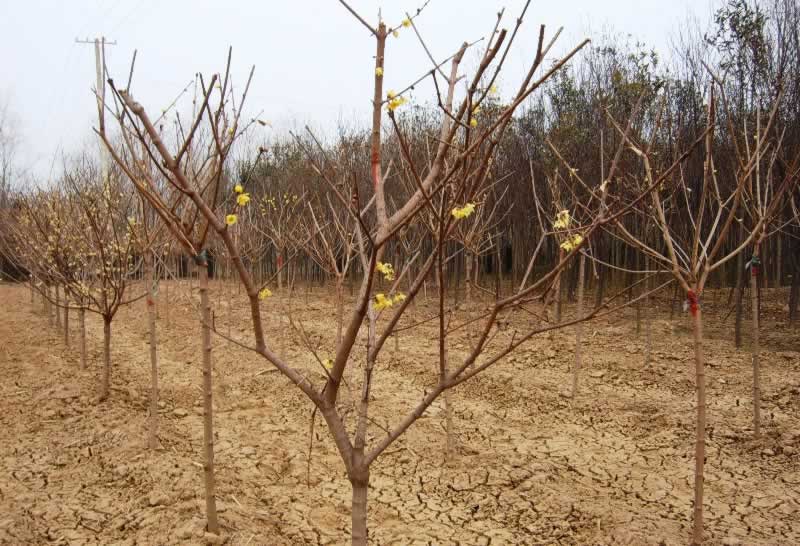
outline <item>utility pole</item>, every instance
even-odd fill
[[[98,109],[99,129],[102,134],[104,132],[105,84],[105,45],[116,45],[117,41],[107,41],[105,37],[81,40],[76,38],[75,42],[81,44],[94,44],[96,67],[96,90],[95,90]],[[100,141],[101,175],[103,182],[104,191],[109,194],[108,180],[109,162],[108,151],[104,143]]]

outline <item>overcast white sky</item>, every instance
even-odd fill
[[[274,122],[276,132],[299,123],[311,123],[322,131],[331,130],[338,122],[365,123],[369,116],[374,45],[365,29],[335,0],[262,0],[222,2],[215,0],[0,0],[0,53],[3,60],[0,81],[0,101],[8,102],[18,121],[23,143],[19,158],[22,167],[39,176],[48,176],[54,156],[75,151],[92,140],[91,131],[97,113],[91,90],[95,79],[93,46],[76,44],[74,40],[104,35],[118,44],[107,49],[109,71],[119,81],[125,81],[133,49],[139,49],[132,93],[147,108],[155,112],[170,103],[198,71],[207,75],[223,70],[228,46],[234,46],[234,81],[242,84],[251,65],[257,66],[248,105],[251,114],[263,110],[263,118]],[[692,16],[704,25],[710,20],[712,0],[533,0],[501,87],[510,86],[534,54],[539,23],[547,25],[548,35],[564,25],[558,51],[566,51],[583,38],[611,30],[648,44],[667,56],[671,37]],[[432,0],[417,23],[435,57],[447,58],[464,41],[472,41],[490,32],[499,8],[506,7],[505,27],[510,29],[525,0]],[[404,30],[398,39],[391,39],[387,51],[385,83],[388,88],[402,89],[431,66],[411,30]],[[389,24],[401,22],[405,11],[413,12],[424,0],[351,0],[350,4],[371,22],[376,20],[379,7]],[[430,95],[420,88],[416,100],[430,99]]]

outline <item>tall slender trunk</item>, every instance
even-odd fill
[[[703,541],[703,506],[704,484],[705,444],[706,412],[705,379],[704,362],[702,348],[702,312],[698,305],[691,310],[693,317],[693,338],[695,358],[696,400],[697,407],[695,457],[693,534],[692,536],[693,544],[697,546],[701,545]]]
[[[204,472],[207,524],[208,532],[219,535],[219,525],[216,504],[215,493],[214,456],[212,370],[211,353],[212,349],[210,324],[212,319],[208,291],[208,269],[206,260],[202,260],[198,265],[199,273],[199,287],[201,310],[201,324],[203,372],[203,392],[204,426],[203,430]]]
[[[572,390],[571,394],[572,398],[576,398],[578,391],[578,387],[579,375],[582,363],[582,347],[583,323],[579,322],[576,326],[576,336],[575,357],[572,381]],[[584,312],[584,298],[585,256],[581,253],[579,265],[577,295],[577,318],[582,317]]]
[[[108,398],[110,390],[110,370],[111,366],[110,357],[111,321],[111,317],[103,316],[103,359],[104,359],[101,385],[100,400],[103,401]]]
[[[599,263],[596,265],[598,274],[595,291],[595,309],[601,306],[603,300],[607,274],[606,267]],[[598,238],[597,251],[598,256],[602,259],[607,258],[607,253],[605,253],[605,244],[602,232]]]
[[[761,403],[760,380],[760,354],[759,317],[758,286],[758,276],[760,271],[759,256],[759,243],[756,242],[750,264],[751,273],[750,278],[752,324],[751,343],[753,378],[753,423],[754,435],[757,439],[760,435],[760,409]]]
[[[446,460],[450,460],[455,451],[455,436],[453,416],[453,410],[450,389],[446,389],[443,394],[445,410],[446,443],[445,448],[445,452]],[[448,368],[447,362],[448,356],[447,344],[445,342],[444,355],[444,368],[445,374],[447,374]]]
[[[278,250],[277,261],[277,275],[278,287],[280,291],[283,287],[283,268],[282,270],[283,263],[283,259],[282,254],[280,250]]]
[[[649,292],[645,300],[644,320],[645,322],[645,344],[644,365],[648,366],[651,360],[652,346],[652,315],[651,311],[652,295]],[[653,285],[653,278],[651,277],[646,284],[646,291],[651,292]],[[651,264],[650,258],[646,258],[645,262],[645,266],[649,271]]]
[[[444,382],[448,373],[448,352],[444,314],[446,293],[444,287],[444,273],[442,255],[442,245],[440,242],[437,266],[439,309],[439,338],[440,360],[439,381]],[[446,431],[446,438],[445,455],[447,460],[449,460],[453,450],[453,430],[452,407],[449,389],[444,392],[445,427]],[[448,318],[448,322],[452,323],[452,310]]]
[[[800,258],[796,255],[794,259],[791,285],[789,293],[789,308],[788,312],[789,324],[793,325],[796,319],[798,304],[800,301]]]
[[[145,276],[149,285],[148,289],[149,293],[146,299],[148,324],[150,351],[151,384],[150,395],[149,437],[148,444],[150,449],[156,449],[158,445],[158,371],[156,318],[157,289],[156,291],[156,277],[152,262],[152,254],[146,251],[145,264],[146,271]]]
[[[472,256],[469,252],[465,251],[465,302],[468,308],[471,303],[472,275]]]
[[[351,537],[352,546],[367,546],[368,540],[367,501],[368,497],[369,475],[369,469],[352,470],[350,478],[352,489],[351,512],[351,522],[352,526]]]
[[[736,284],[735,289],[736,293],[735,308],[735,314],[734,335],[735,347],[738,348],[742,346],[742,328],[744,283],[743,279],[744,271],[744,264],[743,255],[740,251],[737,256],[736,267]]]
[[[50,300],[51,295],[50,290],[50,286],[46,285],[44,289],[44,308],[46,313],[48,317],[48,325],[53,328],[54,322],[54,318],[52,312],[52,307]]]
[[[60,298],[60,288],[58,284],[56,284],[55,289],[55,303],[54,307],[55,315],[55,324],[57,329],[61,329],[61,322],[60,303],[61,305]]]
[[[80,341],[80,368],[84,371],[87,367],[87,360],[86,337],[85,314],[85,308],[82,301],[79,310],[79,319]]]
[[[344,306],[343,297],[343,285],[344,277],[340,274],[336,279],[336,303],[337,323],[336,344],[336,348],[338,352],[342,340],[343,320]]]
[[[169,326],[170,324],[170,309],[169,286],[170,286],[169,279],[169,271],[165,276],[165,281],[166,281],[164,286],[165,292],[163,300],[163,304],[164,308],[166,325]]]
[[[64,311],[64,339],[65,345],[68,349],[70,346],[69,323],[69,301],[65,293],[64,304],[65,302]]]
[[[498,236],[496,245],[495,249],[496,259],[496,276],[495,280],[496,290],[496,299],[501,299],[502,275],[502,265],[500,243],[501,238]]]
[[[562,317],[562,277],[563,269],[557,273],[554,285],[555,303],[555,322],[560,324]],[[563,259],[564,251],[559,248],[558,253],[557,264]]]
[[[674,282],[673,295],[671,299],[670,310],[670,318],[671,322],[674,319],[676,306],[678,299],[678,284]]]

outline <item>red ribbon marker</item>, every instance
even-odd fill
[[[693,290],[689,290],[687,293],[687,298],[689,305],[689,309],[692,315],[692,316],[696,316],[699,306],[697,296]]]

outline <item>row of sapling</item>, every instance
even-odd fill
[[[86,368],[86,346],[85,311],[95,313],[103,319],[103,364],[98,397],[103,401],[109,396],[111,381],[111,324],[119,308],[142,297],[131,293],[130,289],[140,265],[141,248],[136,221],[133,215],[135,194],[122,191],[119,181],[113,178],[102,180],[95,165],[85,158],[75,162],[65,173],[58,188],[20,199],[22,209],[18,217],[17,230],[13,235],[17,255],[25,268],[42,281],[39,285],[44,297],[56,306],[64,309],[66,336],[68,332],[68,311],[75,308],[79,311],[81,368]],[[64,299],[50,294],[50,285],[63,289]]]
[[[448,323],[450,303],[442,287],[447,245],[462,222],[468,222],[486,191],[497,181],[490,177],[490,166],[501,138],[520,105],[588,42],[583,42],[547,69],[544,62],[555,40],[546,43],[543,26],[532,62],[513,98],[494,119],[484,120],[477,113],[502,69],[522,22],[526,7],[512,32],[498,30],[500,18],[489,36],[474,76],[465,80],[466,92],[458,93],[463,57],[472,47],[467,44],[425,73],[435,81],[441,113],[439,135],[431,141],[431,161],[417,163],[406,151],[407,138],[398,125],[409,88],[397,93],[384,89],[384,78],[392,73],[386,57],[387,38],[415,24],[412,15],[393,28],[381,20],[374,27],[345,5],[370,32],[375,44],[374,82],[370,147],[371,196],[342,190],[340,183],[328,174],[336,168],[310,153],[320,181],[330,189],[332,205],[347,211],[352,221],[339,223],[343,241],[355,240],[355,251],[364,273],[332,360],[320,360],[317,373],[299,369],[272,349],[277,337],[263,327],[262,308],[266,287],[255,282],[256,274],[242,259],[234,232],[250,224],[237,222],[249,200],[238,197],[232,207],[221,206],[219,190],[224,164],[234,141],[246,128],[239,125],[246,88],[235,103],[227,68],[219,87],[217,74],[203,88],[201,104],[189,126],[172,147],[164,140],[144,107],[134,99],[131,89],[114,89],[116,118],[126,146],[123,153],[100,131],[115,160],[188,253],[196,257],[200,270],[204,372],[205,427],[204,434],[207,528],[210,533],[220,533],[214,499],[210,351],[210,315],[204,247],[213,231],[228,253],[247,294],[253,339],[236,341],[275,367],[306,395],[326,422],[352,487],[352,544],[367,544],[367,500],[371,464],[408,430],[442,394],[478,375],[539,333],[576,324],[596,314],[598,310],[562,323],[540,322],[521,332],[498,332],[497,322],[518,306],[533,304],[599,227],[617,218],[624,210],[611,214],[604,201],[609,187],[604,182],[582,207],[584,222],[569,227],[580,239],[562,258],[512,296],[496,299],[485,313],[471,320],[478,334],[469,353],[445,360],[448,341],[456,327]],[[437,303],[438,333],[433,341],[438,349],[439,360],[429,363],[437,379],[415,407],[380,433],[370,416],[373,383],[381,368],[382,349],[424,284],[433,275],[439,277]],[[408,259],[401,270],[384,261],[385,250],[424,210],[433,218],[434,245],[421,254],[406,293],[400,292],[400,283],[410,270]],[[383,138],[387,115],[400,149],[399,154],[414,184],[412,193],[392,204],[386,200]],[[184,198],[184,209],[195,212],[200,222],[190,230],[178,221],[168,205],[176,192]],[[169,185],[156,185],[148,169],[143,168],[144,156],[156,158],[160,177]],[[345,381],[357,394],[356,413],[339,397]],[[189,149],[207,154],[199,168],[186,157]],[[367,341],[364,353],[355,349],[360,334]],[[388,284],[378,293],[376,286],[381,278]]]
[[[712,151],[717,127],[716,117],[717,103],[713,85],[709,88],[706,128],[702,135],[703,174],[699,181],[688,180],[683,174],[665,179],[661,170],[667,169],[668,154],[660,154],[655,143],[661,119],[659,115],[649,138],[642,134],[631,134],[618,128],[629,148],[641,161],[641,170],[623,174],[622,182],[632,195],[641,196],[643,189],[650,196],[634,208],[642,217],[642,226],[651,218],[661,235],[660,245],[628,230],[622,222],[616,222],[613,233],[646,255],[652,261],[669,270],[686,295],[686,306],[692,320],[697,405],[694,488],[693,544],[701,544],[703,540],[703,494],[706,421],[705,369],[703,351],[703,326],[701,296],[711,273],[761,239],[774,214],[781,195],[796,182],[799,155],[793,158],[784,178],[772,177],[763,181],[759,175],[760,165],[780,148],[780,138],[774,138],[774,123],[780,96],[775,97],[772,109],[763,125],[759,125],[753,144],[746,147],[725,177],[736,183],[723,185],[718,182],[718,174]],[[749,233],[737,247],[723,251],[724,243],[736,223],[745,226]],[[758,380],[757,353],[754,353],[754,406],[758,420]],[[684,235],[678,210],[688,211],[690,219],[688,237]],[[739,135],[730,124],[729,139],[743,141],[751,135]],[[742,215],[747,213],[750,208],[752,223],[742,222]],[[665,108],[663,100],[657,107],[660,114]],[[754,207],[745,204],[756,201]]]
[[[157,216],[183,250],[194,260],[198,273],[202,364],[204,481],[208,533],[218,536],[220,530],[215,496],[213,412],[213,380],[211,354],[212,309],[209,293],[209,255],[210,237],[213,232],[220,234],[232,261],[241,276],[245,266],[233,237],[233,228],[238,222],[239,210],[248,206],[251,196],[242,188],[235,188],[234,196],[224,194],[224,175],[225,163],[235,139],[246,127],[238,126],[242,103],[236,104],[229,71],[230,57],[223,78],[215,74],[208,82],[199,77],[202,100],[195,102],[191,124],[177,131],[178,148],[171,151],[141,105],[135,102],[130,93],[130,77],[126,89],[118,89],[112,79],[108,82],[113,92],[113,108],[109,105],[119,129],[119,146],[115,146],[102,123],[98,132],[115,162],[129,179],[145,203]],[[256,317],[260,318],[258,311],[260,289],[254,295]],[[250,276],[244,284],[249,294],[254,290]],[[249,78],[241,97],[243,101],[249,87]],[[217,209],[223,209],[221,218],[217,216]]]

